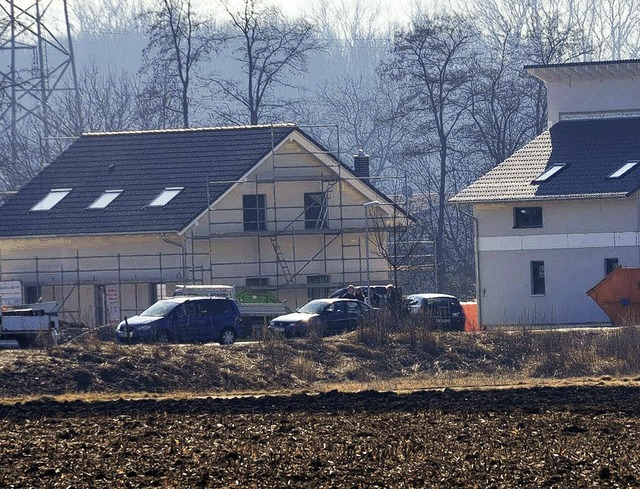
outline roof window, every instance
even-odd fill
[[[51,209],[57,204],[73,190],[71,189],[52,189],[46,196],[35,205],[31,209],[31,211],[46,211]]]
[[[622,177],[638,165],[640,161],[635,160],[637,161],[630,161],[626,163],[613,173],[606,178],[611,179],[617,179]]]
[[[120,195],[124,190],[105,190],[103,194],[96,199],[89,207],[89,209],[104,209]]]
[[[543,182],[548,180],[559,172],[567,166],[566,164],[556,164],[546,169],[540,176],[533,180],[534,183],[538,183]]]
[[[163,190],[149,205],[149,207],[161,207],[165,205],[169,202],[181,192],[185,187],[168,187]]]

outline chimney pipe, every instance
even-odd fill
[[[355,174],[359,177],[363,179],[368,179],[370,176],[370,159],[369,155],[366,155],[364,149],[359,149],[357,155],[353,155],[354,163]]]

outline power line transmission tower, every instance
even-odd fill
[[[0,108],[0,120],[6,121],[9,127],[12,162],[17,162],[19,123],[30,118],[34,120],[40,134],[39,149],[41,162],[47,164],[51,159],[50,143],[52,138],[62,136],[78,136],[82,131],[82,123],[80,115],[80,102],[67,4],[67,0],[31,0],[20,2],[16,0],[0,0],[0,54],[2,58],[0,65],[0,88],[4,103]],[[74,106],[72,113],[63,118],[53,109],[55,97],[64,92],[71,92]],[[4,63],[8,53],[9,63]],[[58,20],[61,13],[63,21]]]

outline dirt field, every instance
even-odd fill
[[[222,348],[209,345],[123,346],[110,344],[66,345],[50,351],[0,350],[0,487],[118,488],[123,487],[355,488],[490,487],[640,487],[640,377],[633,375],[635,351],[618,352],[633,336],[572,333],[561,337],[446,336],[428,339],[416,352],[398,343],[366,347],[354,338],[337,338],[320,342],[263,343]],[[473,389],[455,387],[455,380],[482,369],[486,384],[510,371],[512,380],[531,387],[498,388],[490,385]],[[386,392],[382,385],[416,385],[421,378],[424,389],[406,393]],[[567,379],[569,373],[588,370],[594,377]],[[354,392],[367,381],[377,389]],[[326,389],[335,384],[345,387],[339,391]],[[242,392],[261,392],[255,395],[228,395]],[[290,395],[268,395],[288,390]],[[542,346],[550,350],[541,358]],[[534,386],[544,382],[556,387]]]
[[[245,487],[408,487],[639,487],[640,457],[640,389],[625,387],[567,387],[473,391],[429,391],[404,394],[369,392],[226,399],[154,400],[61,403],[46,399],[3,408],[0,430],[0,487]]]

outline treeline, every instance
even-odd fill
[[[124,36],[143,40],[143,49],[128,56],[139,56],[136,70],[121,70],[96,58],[78,66],[79,97],[67,90],[50,101],[53,150],[44,158],[42,132],[37,116],[21,120],[18,137],[10,138],[9,101],[6,80],[2,86],[1,183],[5,190],[18,188],[69,143],[68,137],[87,132],[295,122],[347,162],[360,147],[371,155],[373,182],[388,193],[397,195],[419,221],[408,238],[424,247],[432,262],[405,274],[403,281],[416,288],[451,292],[466,297],[473,294],[473,237],[471,220],[446,200],[545,129],[547,118],[545,86],[523,69],[527,65],[636,57],[640,46],[640,0],[485,0],[456,9],[425,4],[408,13],[405,25],[395,25],[383,20],[385,4],[364,0],[318,0],[308,3],[303,17],[288,17],[282,10],[257,0],[219,1],[212,5],[194,0],[105,0],[101,3],[79,2],[73,7],[74,41],[78,47],[88,39],[101,40],[107,45]],[[400,260],[397,269],[407,269]]]

